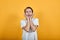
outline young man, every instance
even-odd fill
[[[38,18],[33,18],[33,9],[30,7],[26,7],[24,10],[25,15],[26,19],[25,20],[21,20],[21,26],[23,30],[22,40],[38,40],[37,35],[37,31],[36,30],[39,24],[38,22]]]

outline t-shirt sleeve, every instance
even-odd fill
[[[37,17],[33,22],[34,22],[34,25],[39,25],[39,21]]]
[[[25,26],[26,26],[26,22],[23,20],[21,20],[21,28]]]

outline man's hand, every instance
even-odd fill
[[[30,17],[30,26],[33,32],[34,31],[37,29],[37,25],[34,25],[32,21],[32,17]]]
[[[25,27],[22,28],[26,31],[29,32],[30,29],[30,25],[29,18],[30,17],[26,16],[27,22]]]
[[[32,31],[35,31],[37,28],[38,27],[34,25],[32,21],[32,16],[30,17],[26,16],[27,20],[27,23],[25,27],[23,28],[27,31],[31,30],[30,29],[30,27]]]

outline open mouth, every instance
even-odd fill
[[[30,17],[32,15],[27,15]]]

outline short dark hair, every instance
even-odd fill
[[[24,13],[26,13],[26,9],[31,9],[33,14],[33,9],[31,7],[27,7],[24,9]]]

